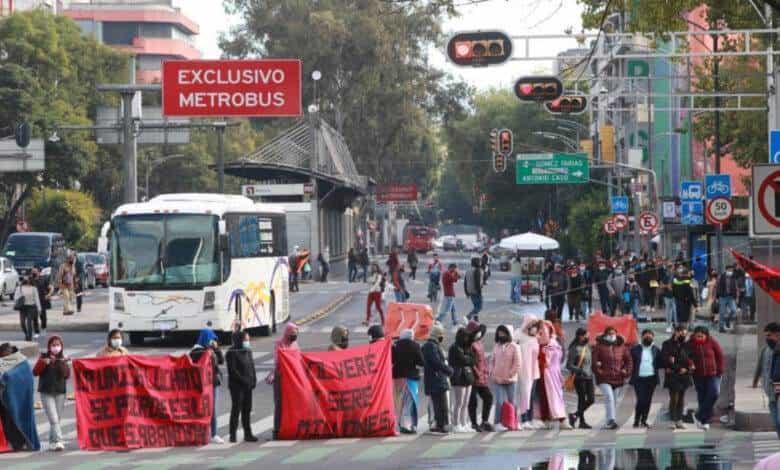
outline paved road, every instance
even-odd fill
[[[317,441],[270,441],[273,411],[270,387],[260,383],[254,393],[253,430],[264,438],[258,444],[210,445],[201,448],[155,449],[125,453],[85,453],[77,450],[72,401],[66,407],[63,430],[69,442],[65,453],[13,454],[0,455],[0,467],[13,462],[13,470],[54,467],[87,469],[116,468],[211,468],[292,466],[302,468],[468,468],[487,464],[491,468],[519,468],[547,461],[552,457],[563,460],[566,466],[549,468],[576,468],[580,459],[588,469],[591,462],[597,462],[596,468],[673,468],[752,468],[751,463],[772,452],[780,451],[780,444],[773,433],[742,433],[716,427],[705,433],[691,427],[684,431],[671,432],[663,412],[668,395],[661,389],[655,395],[649,419],[655,426],[649,430],[632,428],[634,395],[629,389],[619,407],[619,422],[623,427],[617,432],[598,429],[604,422],[604,406],[597,402],[586,415],[594,430],[565,430],[558,434],[545,430],[521,432],[435,436],[423,433],[383,439],[340,439]],[[330,329],[337,323],[351,328],[353,344],[366,342],[365,327],[361,325],[365,312],[365,285],[337,281],[326,284],[306,284],[293,298],[293,304],[307,302],[309,306],[352,290],[361,290],[347,303],[329,316],[303,326],[299,339],[303,349],[323,349],[328,345]],[[492,336],[496,326],[503,323],[517,324],[524,313],[542,313],[542,303],[508,306],[508,274],[495,272],[488,285],[482,319],[489,327],[485,349],[492,350]],[[103,345],[104,335],[100,333],[70,333],[64,335],[67,353],[73,357],[91,356]],[[264,377],[272,368],[272,338],[255,338],[252,342],[258,377]],[[189,344],[154,341],[132,351],[143,354],[180,354],[189,350]],[[219,401],[219,433],[226,438],[229,402],[225,388]],[[425,281],[410,281],[412,301],[425,302]],[[48,425],[41,411],[37,415],[42,441],[47,439]],[[722,461],[735,462],[732,467],[702,466],[702,462]],[[457,302],[458,313],[464,314],[471,308],[462,297]],[[664,325],[655,324],[659,340],[665,338]],[[577,325],[566,323],[565,328],[569,337]],[[421,419],[421,431],[427,429],[427,413]],[[693,391],[687,397],[688,403],[695,403]],[[588,449],[590,453],[581,454],[572,449]],[[19,339],[18,333],[3,338]],[[460,256],[459,263],[465,265],[466,259]],[[424,398],[421,410],[427,409]]]

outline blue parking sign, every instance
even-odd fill
[[[611,199],[611,206],[612,214],[627,214],[629,209],[629,201],[627,196],[613,196]]]
[[[770,130],[769,137],[769,163],[780,164],[780,130],[774,129]]]
[[[727,198],[731,198],[731,180],[729,174],[711,174],[705,176],[705,189],[706,199],[714,199],[720,197]]]
[[[695,201],[699,201],[704,197],[703,190],[703,184],[698,181],[682,181],[681,186],[680,199],[684,201],[687,200]]]

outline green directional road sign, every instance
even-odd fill
[[[584,153],[548,154],[518,154],[516,162],[516,184],[528,184],[588,183],[590,174],[588,155]]]

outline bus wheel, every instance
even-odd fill
[[[143,346],[144,342],[145,335],[143,333],[137,332],[133,332],[129,333],[129,340],[131,345],[134,346]]]

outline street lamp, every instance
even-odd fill
[[[158,166],[168,161],[189,157],[184,154],[172,154],[153,160],[149,159],[146,170],[145,181],[145,196],[148,201],[149,197],[149,190],[150,174],[154,167]]]

